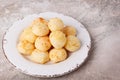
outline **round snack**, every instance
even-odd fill
[[[26,40],[32,43],[34,43],[37,37],[32,31],[32,27],[29,27],[25,29],[24,30],[20,36],[20,41],[22,41]]]
[[[45,37],[38,37],[35,42],[35,47],[41,51],[46,51],[50,49],[51,48],[51,44],[48,37],[47,36]]]
[[[64,33],[60,31],[54,31],[52,32],[51,32],[50,36],[49,36],[51,44],[52,44],[54,48],[59,49],[63,47],[64,47],[64,46],[66,42],[66,38]]]
[[[40,18],[35,19],[32,23],[32,25],[39,23],[44,23],[42,24],[48,25],[48,23],[45,19],[40,17]]]
[[[35,49],[32,53],[29,59],[34,62],[43,64],[49,61],[49,56],[48,52],[44,52],[40,51],[37,49]]]
[[[32,31],[35,35],[40,36],[45,36],[49,34],[49,29],[46,24],[45,24],[38,19],[37,18],[34,22],[33,20],[32,27],[33,25],[32,30]]]
[[[67,57],[67,51],[66,53],[65,49],[52,49],[49,53],[50,60],[54,62],[55,63],[65,60]]]
[[[67,50],[72,52],[78,50],[80,47],[80,42],[78,38],[72,35],[70,35],[67,37],[67,41],[65,47]]]
[[[64,31],[62,32],[66,34],[66,36],[70,35],[74,35],[75,37],[76,33],[76,29],[75,28],[70,26],[65,26],[67,27],[64,27],[62,31]]]
[[[20,41],[17,46],[18,51],[22,54],[25,55],[30,55],[34,49],[35,48],[33,44],[27,41]]]
[[[53,18],[49,20],[48,25],[49,29],[52,31],[60,30],[63,29],[64,25],[64,24],[61,19],[57,18]]]

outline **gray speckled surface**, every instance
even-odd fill
[[[60,77],[48,79],[50,80],[120,80],[120,44],[119,46],[120,40],[120,0],[0,0],[0,80],[49,80],[45,79],[33,77],[26,75],[16,70],[6,59],[3,53],[2,48],[2,39],[3,35],[5,32],[12,24],[14,22],[17,20],[21,19],[27,15],[35,13],[45,12],[48,11],[52,11],[65,14],[69,16],[71,16],[79,21],[83,24],[84,24],[90,33],[92,38],[92,46],[88,60],[79,68],[75,71],[67,75]]]

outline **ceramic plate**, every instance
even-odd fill
[[[51,12],[44,12],[46,13],[35,14],[27,16],[23,19],[16,22],[10,27],[4,36],[3,41],[3,49],[6,57],[10,62],[11,63],[19,70],[26,74],[38,77],[45,77],[43,78],[54,77],[61,76],[65,74],[69,73],[78,68],[85,60],[88,56],[88,52],[89,52],[91,46],[91,42],[90,37],[88,32],[82,24],[76,20],[71,17],[62,14]],[[74,26],[77,30],[77,36],[81,41],[81,48],[75,52],[74,52],[64,61],[54,64],[37,64],[30,61],[26,59],[18,52],[16,47],[18,40],[19,36],[23,29],[29,25],[34,19],[39,18],[37,17],[42,17],[48,20],[51,18],[57,17],[63,20],[63,21],[65,25],[69,25]]]

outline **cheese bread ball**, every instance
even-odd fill
[[[72,52],[78,50],[80,47],[80,42],[78,38],[72,35],[70,35],[67,37],[67,41],[65,47],[68,51]]]
[[[63,49],[52,49],[49,53],[50,60],[55,63],[65,60],[67,58],[67,54],[66,50],[62,48]]]
[[[54,31],[52,32],[51,32],[50,36],[49,36],[51,44],[52,44],[54,48],[59,49],[63,47],[64,47],[64,46],[66,42],[66,37],[64,33],[60,31]]]
[[[70,35],[74,35],[75,37],[76,33],[76,29],[75,28],[70,26],[65,26],[67,27],[64,27],[62,31],[64,31],[62,32],[66,34],[66,36]]]
[[[32,27],[28,27],[25,29],[24,30],[21,34],[20,37],[20,41],[26,40],[32,43],[34,43],[37,37],[32,31]]]
[[[47,25],[42,22],[38,19],[37,19],[33,21],[32,26],[32,31],[35,35],[40,36],[45,36],[49,34],[49,29]]]
[[[49,20],[48,25],[49,29],[52,31],[60,30],[63,29],[64,25],[64,24],[61,19],[57,18],[53,18]]]
[[[42,23],[44,23],[42,24],[48,25],[48,21],[46,21],[43,17],[42,19],[41,17],[36,19],[32,22],[32,25],[39,23],[37,24]]]
[[[46,51],[50,49],[51,48],[51,44],[49,40],[48,36],[44,36],[46,37],[38,37],[35,42],[35,46],[38,50],[42,51]]]
[[[43,52],[37,49],[35,49],[32,53],[29,59],[34,62],[43,64],[49,61],[49,56],[48,52]]]
[[[35,48],[33,43],[31,43],[27,41],[20,41],[17,46],[17,48],[20,53],[24,55],[30,55]]]

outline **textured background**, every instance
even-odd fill
[[[12,25],[12,23],[19,19],[21,19],[27,15],[35,13],[39,13],[48,11],[52,11],[65,14],[69,16],[71,16],[79,21],[83,24],[84,24],[90,33],[92,38],[92,46],[88,60],[79,68],[75,71],[67,75],[60,77],[48,79],[50,80],[120,80],[120,0],[0,0],[0,80],[49,80],[45,79],[33,77],[26,75],[18,71],[8,62],[3,53],[2,48],[2,39],[3,35],[8,28]]]

